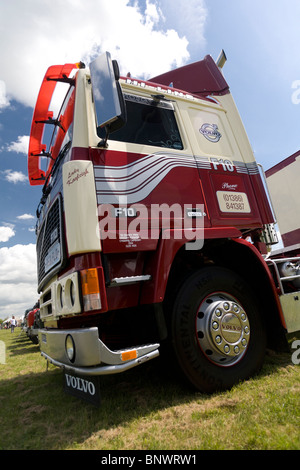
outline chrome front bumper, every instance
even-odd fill
[[[98,337],[98,330],[95,326],[94,328],[67,330],[49,330],[43,329],[39,330],[39,340],[41,355],[49,362],[70,372],[85,375],[105,375],[119,373],[130,369],[158,356],[159,354],[159,344],[153,344],[140,346],[122,350],[114,351],[110,350]],[[72,337],[75,347],[75,358],[71,363],[66,350],[66,341],[68,336]]]

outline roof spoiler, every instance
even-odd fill
[[[148,80],[157,84],[168,86],[172,83],[173,87],[190,93],[199,97],[204,97],[212,95],[223,95],[229,93],[229,87],[220,69],[224,64],[227,58],[223,50],[220,57],[219,63],[216,63],[209,54],[203,60],[184,66]]]

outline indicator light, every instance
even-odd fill
[[[84,311],[98,310],[101,309],[101,301],[99,283],[97,268],[93,268],[89,269],[80,271],[81,276],[81,280],[82,292],[83,299]]]
[[[126,351],[121,354],[122,361],[126,361],[136,359],[137,357],[137,351],[135,350],[129,350],[131,351]]]

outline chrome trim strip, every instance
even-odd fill
[[[67,365],[53,359],[46,354],[42,352],[41,354],[48,362],[65,370],[76,374],[90,376],[109,375],[119,373],[126,371],[143,363],[147,361],[155,358],[159,356],[159,351],[157,349],[143,356],[137,358],[133,360],[122,363],[124,364],[111,365],[107,365],[96,367],[76,367],[71,365]]]
[[[126,277],[114,278],[112,279],[110,285],[111,287],[116,286],[126,285],[138,282],[142,282],[146,281],[151,280],[151,275],[140,275],[136,276],[130,276]]]

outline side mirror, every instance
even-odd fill
[[[126,107],[125,102],[119,81],[119,68],[117,62],[111,60],[110,53],[106,52],[100,56],[90,64],[90,72],[97,118],[98,122],[97,127],[97,133],[99,137],[103,135],[103,127],[106,131],[106,142],[108,135],[122,127],[126,122]]]

